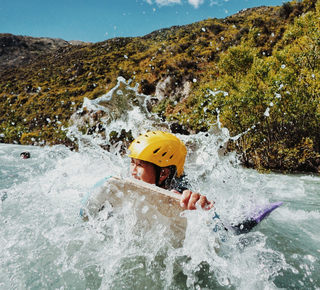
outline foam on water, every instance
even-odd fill
[[[1,227],[0,244],[0,289],[193,289],[274,289],[283,288],[316,289],[320,287],[319,269],[320,265],[318,248],[320,237],[319,189],[320,181],[318,176],[304,175],[260,174],[256,171],[240,168],[234,154],[223,155],[220,148],[229,138],[228,131],[215,124],[210,132],[180,137],[188,146],[188,154],[185,169],[194,190],[206,195],[211,200],[215,200],[215,210],[225,222],[237,222],[243,219],[245,212],[256,206],[283,199],[284,204],[248,234],[237,236],[223,230],[214,232],[212,228],[220,225],[211,220],[212,211],[197,210],[184,212],[188,225],[184,241],[177,241],[174,232],[164,226],[161,215],[153,215],[155,222],[151,224],[139,218],[139,209],[144,214],[150,210],[145,207],[137,209],[130,201],[116,214],[111,216],[102,212],[94,219],[85,222],[79,217],[80,199],[99,180],[109,175],[128,175],[129,159],[118,154],[116,149],[108,153],[99,146],[107,141],[97,133],[91,136],[80,134],[75,124],[70,129],[69,134],[79,141],[79,152],[73,152],[62,146],[38,148],[13,145],[1,145],[0,223]],[[159,129],[159,122],[155,122],[155,118],[138,107],[130,108],[124,119],[113,119],[106,122],[105,128],[107,132],[131,127],[134,138],[145,130]],[[18,154],[25,150],[31,151],[31,159],[21,160]],[[128,82],[118,87],[124,94],[136,88],[130,88]],[[89,104],[92,110],[102,110],[97,100]],[[113,95],[121,95],[117,90],[113,90]]]

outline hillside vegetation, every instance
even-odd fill
[[[238,136],[229,144],[228,149],[237,151],[245,165],[253,168],[292,171],[297,170],[318,171],[320,163],[319,53],[320,37],[320,7],[315,0],[287,2],[278,7],[260,7],[243,11],[224,19],[210,19],[184,26],[178,26],[153,32],[143,37],[131,38],[117,38],[93,44],[64,45],[52,52],[33,54],[31,62],[17,66],[2,64],[0,71],[0,142],[28,144],[54,144],[61,143],[71,146],[75,146],[66,136],[63,128],[67,127],[71,115],[82,106],[84,97],[94,99],[104,94],[117,84],[118,75],[132,81],[132,86],[139,84],[140,92],[154,97],[153,111],[167,121],[180,123],[182,127],[190,132],[206,131],[217,119],[218,114],[222,125],[228,128],[233,136]]]

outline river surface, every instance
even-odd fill
[[[242,221],[245,212],[256,206],[262,206],[275,201],[283,201],[283,205],[273,212],[249,233],[236,236],[229,232],[221,231],[215,232],[205,221],[210,213],[200,209],[184,214],[189,222],[184,241],[175,241],[175,235],[158,222],[150,227],[145,227],[138,214],[130,204],[115,216],[93,219],[85,222],[78,216],[82,197],[96,182],[109,175],[129,175],[129,157],[103,150],[93,136],[85,138],[77,153],[63,146],[43,147],[0,144],[0,289],[320,289],[320,179],[318,175],[304,174],[262,174],[252,170],[241,168],[234,154],[222,155],[220,147],[228,138],[228,132],[217,126],[212,132],[186,136],[178,135],[187,145],[188,153],[185,169],[194,190],[206,195],[211,200],[215,200],[215,210],[225,222]],[[132,132],[135,138],[143,129],[141,124],[149,129],[153,129],[152,121],[146,124],[134,109],[124,120],[108,120],[108,127],[113,128],[125,125],[133,128],[133,119],[137,130]],[[24,149],[31,153],[31,159],[21,159],[19,155]]]

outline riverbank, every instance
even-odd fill
[[[314,1],[306,0],[301,2],[288,2],[279,7],[260,7],[240,12],[225,19],[210,19],[184,26],[164,29],[139,38],[117,38],[94,44],[69,45],[63,42],[63,46],[49,53],[37,54],[25,65],[6,67],[0,75],[0,142],[9,143],[46,145],[63,144],[76,149],[77,144],[67,136],[75,115],[84,114],[81,132],[88,135],[103,134],[113,111],[106,114],[105,107],[94,111],[83,106],[86,99],[95,100],[110,94],[118,84],[118,77],[122,76],[126,81],[112,101],[102,105],[111,106],[117,113],[122,112],[116,105],[123,106],[128,99],[131,106],[139,106],[142,95],[146,101],[145,106],[149,113],[155,113],[161,121],[178,128],[176,132],[191,134],[209,131],[218,118],[223,127],[229,129],[232,140],[227,149],[238,153],[244,166],[260,170],[305,171],[319,172],[320,145],[319,80],[320,76],[317,53],[320,49],[317,41],[320,32],[310,28],[319,26],[319,8]],[[126,127],[105,136],[108,149],[115,141],[130,141],[130,128]],[[5,58],[6,51],[2,50],[1,57]],[[128,95],[121,99],[124,89]]]

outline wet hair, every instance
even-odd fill
[[[155,168],[156,174],[156,180],[155,182],[156,186],[163,187],[166,189],[173,189],[175,186],[175,178],[177,174],[177,169],[175,165],[170,166],[166,167],[160,167],[154,164],[153,164]],[[164,168],[169,168],[170,172],[169,171],[169,175],[160,185],[159,182],[161,171]]]

